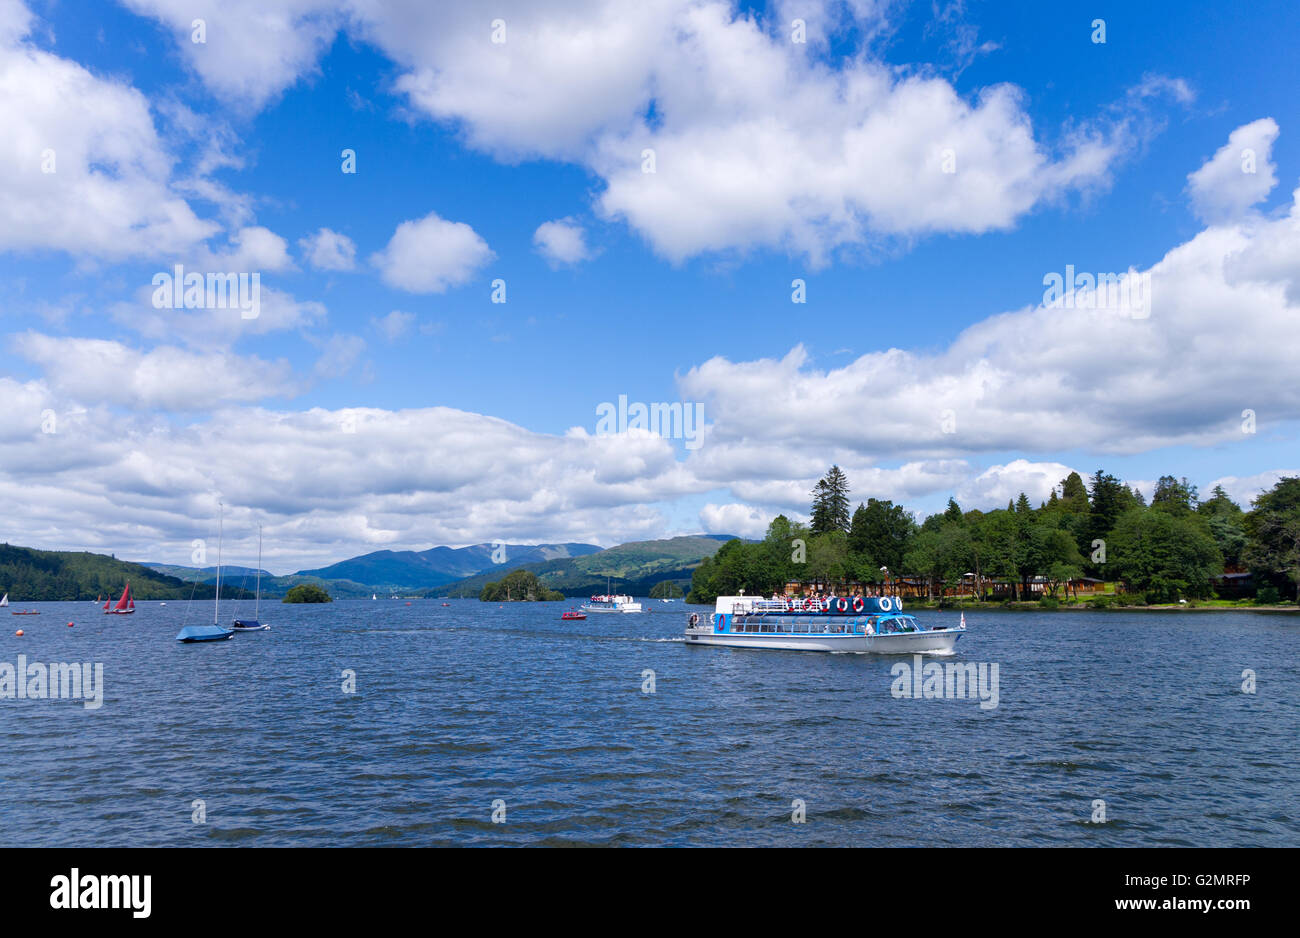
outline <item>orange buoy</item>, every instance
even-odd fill
[[[68,622],[67,625],[67,627],[74,627],[74,623],[72,622]]]
[[[20,637],[24,635],[24,631],[22,629],[18,629],[15,634]]]

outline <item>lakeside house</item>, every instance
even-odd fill
[[[1217,595],[1223,599],[1234,599],[1252,597],[1256,594],[1256,585],[1251,572],[1242,570],[1234,567],[1229,567],[1220,576],[1213,578],[1213,587]]]
[[[1105,580],[1089,577],[1079,577],[1063,581],[1058,586],[1058,591],[1064,591],[1066,595],[1089,595],[1105,592]],[[991,581],[991,598],[1003,599],[1022,591],[1020,580],[1001,579]],[[1025,585],[1030,593],[1036,596],[1050,595],[1050,580],[1043,576],[1030,577]]]
[[[867,582],[841,579],[832,580],[817,578],[805,581],[790,581],[785,584],[781,595],[787,598],[800,598],[838,596],[898,596],[913,600],[975,598],[981,596],[987,600],[1002,601],[1016,597],[1029,600],[1051,595],[1051,581],[1045,576],[1033,576],[1023,583],[1017,578],[976,577],[975,573],[968,573],[954,581],[939,581],[924,577],[907,576],[891,577],[887,580]],[[1221,599],[1237,599],[1254,597],[1257,585],[1251,572],[1233,566],[1211,580],[1215,594]],[[1093,577],[1077,577],[1057,583],[1057,595],[1077,597],[1107,593],[1107,581]]]

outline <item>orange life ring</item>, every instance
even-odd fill
[[[849,601],[845,598],[840,598],[837,602],[838,610],[841,614],[847,612],[849,608]]]
[[[860,597],[855,597],[853,601],[852,608],[855,613],[861,613],[864,609],[864,600]]]

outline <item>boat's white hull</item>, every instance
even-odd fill
[[[847,634],[730,633],[716,633],[709,627],[687,628],[685,635],[686,644],[772,649],[854,653],[898,654],[931,653],[945,654],[953,652],[956,642],[965,631],[961,629],[875,635]]]
[[[581,606],[582,611],[589,613],[641,613],[643,610],[639,603],[625,605],[617,608],[597,607],[586,605]]]

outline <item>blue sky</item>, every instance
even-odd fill
[[[1105,468],[1142,487],[1167,472],[1247,498],[1296,466],[1295,318],[1300,257],[1292,195],[1300,178],[1294,49],[1300,20],[1287,3],[1257,3],[1247,17],[1215,4],[815,2],[502,3],[495,12],[474,4],[132,1],[96,7],[0,0],[0,120],[15,131],[0,149],[0,289],[8,426],[0,459],[9,542],[183,563],[225,502],[241,550],[257,522],[267,525],[268,565],[280,573],[370,550],[499,540],[616,542],[702,530],[757,534],[774,512],[801,513],[811,484],[832,461],[847,467],[856,498],[893,497],[925,515],[956,493],[965,507],[993,507],[1023,489],[1037,500],[1064,471]],[[258,321],[150,308],[150,279],[180,262],[190,270],[258,272],[266,294]],[[1151,273],[1151,314],[1042,309],[1044,275],[1065,270]],[[625,395],[633,402],[702,402],[709,430],[702,442],[598,433],[597,407]],[[323,232],[345,250],[332,261],[312,252]],[[538,246],[551,222],[570,250]],[[343,149],[355,150],[357,173],[340,172]],[[807,303],[790,302],[794,279],[806,281]],[[643,148],[656,150],[656,173],[643,173]],[[496,279],[506,281],[507,303],[490,302]],[[55,173],[38,169],[47,148],[59,158]],[[808,42],[791,42],[793,21],[804,21]]]

